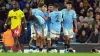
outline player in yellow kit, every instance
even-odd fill
[[[14,0],[12,6],[13,4],[13,9],[9,11],[8,17],[5,23],[5,26],[4,27],[8,26],[6,25],[10,23],[13,37],[14,37],[14,43],[16,43],[12,46],[10,51],[11,51],[12,53],[17,46],[18,52],[22,52],[21,49],[18,39],[20,36],[21,31],[22,27],[22,26],[20,25],[25,24],[25,26],[26,26],[26,20],[25,20],[23,11],[20,10],[17,2],[15,1]],[[26,30],[28,29],[25,27],[25,31]]]

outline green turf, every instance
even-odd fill
[[[0,56],[100,56],[100,53],[68,53],[64,54],[56,53],[0,53]]]

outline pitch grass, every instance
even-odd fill
[[[63,54],[57,53],[0,53],[0,56],[100,56],[100,53],[67,53]]]

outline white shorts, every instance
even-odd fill
[[[31,38],[35,37],[36,35],[35,29],[31,27]],[[46,38],[48,30],[46,27],[44,30],[44,35]],[[42,37],[42,32],[38,31],[37,32],[40,37]]]
[[[57,32],[53,30],[51,30],[50,33],[50,38],[55,38],[55,37],[59,38],[60,34],[60,32]]]
[[[66,35],[70,38],[73,38],[74,36],[74,34],[73,29],[65,29],[63,28],[64,35]]]

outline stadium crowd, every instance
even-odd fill
[[[74,37],[75,37],[75,42],[84,43],[100,43],[100,0],[69,0],[72,1],[73,5],[73,9],[74,9],[77,15],[78,30]],[[61,10],[65,8],[67,6],[65,6],[68,0],[51,0],[53,1],[49,0],[42,0],[44,1],[40,0],[15,0],[18,1],[19,7],[23,12],[24,12],[27,23],[27,32],[25,33],[23,29],[22,31],[20,41],[22,43],[29,43],[29,42],[31,38],[31,32],[30,23],[32,20],[30,16],[32,14],[30,13],[33,8],[37,8],[37,7],[39,3],[39,2],[43,2],[45,5],[46,8],[47,6],[47,11],[44,11],[44,13],[48,11],[48,12],[52,12],[53,10],[53,5],[54,3],[58,3],[59,5],[59,10]],[[12,8],[12,1],[14,0],[0,0],[0,33],[2,33],[7,30],[4,29],[4,25],[8,15],[8,13]],[[64,30],[61,30],[61,32],[60,37],[58,42],[57,40],[57,44],[59,42],[64,42],[64,37],[62,31]],[[50,21],[48,20],[45,22],[50,23]],[[49,29],[49,26],[48,27]]]

